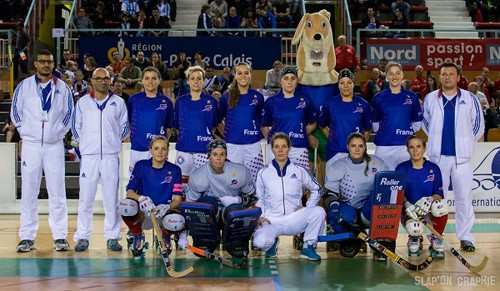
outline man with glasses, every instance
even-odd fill
[[[47,50],[42,50],[36,55],[34,63],[36,74],[23,80],[17,87],[14,93],[10,116],[20,135],[23,142],[23,147],[21,153],[21,209],[19,235],[20,241],[17,247],[17,252],[28,252],[34,249],[34,242],[38,228],[38,213],[37,202],[43,170],[48,193],[49,215],[49,222],[56,251],[65,251],[69,249],[69,245],[66,239],[68,224],[65,183],[64,178],[65,172],[63,140],[70,127],[70,120],[74,104],[71,91],[64,82],[53,75],[54,65],[54,58],[51,52]]]
[[[77,227],[74,238],[77,243],[75,247],[75,252],[82,252],[88,250],[91,233],[93,206],[98,182],[102,185],[102,196],[105,215],[104,224],[104,235],[107,242],[107,248],[112,251],[121,251],[122,247],[119,242],[120,234],[120,215],[118,211],[119,156],[122,142],[127,136],[129,131],[126,105],[122,98],[114,94],[110,90],[111,81],[109,72],[103,68],[98,68],[93,72],[91,80],[93,91],[79,99],[76,105],[72,120],[72,129],[73,137],[79,145],[81,156],[80,176],[79,180],[80,188]]]

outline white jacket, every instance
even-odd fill
[[[19,83],[14,92],[10,116],[20,135],[23,141],[52,144],[61,142],[70,128],[71,115],[74,107],[73,98],[71,91],[63,81],[55,77],[51,81],[52,90],[49,94],[52,104],[46,118],[42,109],[41,94],[35,75],[25,79]]]
[[[317,206],[320,196],[319,191],[320,187],[313,177],[307,171],[307,170],[288,161],[282,172],[274,159],[271,164],[259,171],[257,175],[256,186],[256,194],[258,201],[256,205],[262,209],[263,217],[269,218],[276,217],[280,217],[294,212],[302,207],[303,187],[309,189],[311,193],[306,205],[308,207],[313,207]]]
[[[118,154],[121,150],[121,142],[127,137],[129,130],[126,104],[121,97],[111,94],[104,99],[105,101],[101,106],[103,110],[99,109],[98,104],[91,95],[87,94],[79,99],[76,105],[72,120],[72,131],[73,137],[79,144],[79,148],[82,155],[95,155]]]
[[[484,117],[477,97],[468,91],[459,89],[455,109],[455,138],[456,164],[466,163],[471,159],[476,141],[479,140],[484,133]],[[442,98],[447,98],[442,95],[442,90],[436,90],[427,94],[424,100],[424,105],[423,128],[429,137],[427,149],[427,153],[431,161],[438,162],[441,155],[442,134],[444,118],[444,110]]]

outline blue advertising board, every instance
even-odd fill
[[[100,36],[96,37],[86,36],[81,36],[79,40],[79,48],[80,60],[87,54],[92,55],[96,59],[98,66],[105,66],[110,64],[113,52],[118,51],[122,57],[136,55],[138,51],[143,51],[148,58],[153,52],[159,53],[166,64],[169,68],[177,59],[178,52],[185,52],[190,59],[196,52],[200,52],[204,57],[204,61],[212,67],[217,69],[221,69],[227,66],[231,67],[240,62],[246,62],[252,65],[253,69],[270,69],[274,61],[281,58],[281,38],[233,37],[121,37]]]

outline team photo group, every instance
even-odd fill
[[[298,84],[304,73],[292,65],[282,69],[279,78],[280,90],[274,95],[266,98],[252,86],[252,69],[250,64],[240,63],[233,67],[234,80],[219,99],[204,91],[206,72],[201,66],[190,66],[185,73],[190,92],[173,100],[161,92],[161,73],[154,67],[146,67],[142,73],[142,90],[125,101],[110,91],[111,75],[104,67],[93,70],[88,93],[74,102],[70,88],[54,74],[54,55],[41,49],[34,57],[35,74],[21,81],[15,89],[10,116],[22,139],[21,162],[22,188],[18,252],[29,252],[34,249],[38,228],[38,196],[43,171],[48,191],[49,221],[55,251],[86,252],[91,244],[93,209],[98,184],[101,184],[106,246],[112,252],[122,252],[122,236],[133,257],[141,257],[148,245],[144,230],[154,229],[156,242],[167,259],[171,252],[188,249],[200,256],[215,257],[229,264],[221,254],[223,249],[230,254],[233,262],[244,261],[252,250],[260,250],[265,257],[277,257],[281,236],[293,236],[301,258],[314,261],[322,260],[316,249],[321,237],[350,232],[352,237],[327,242],[329,251],[340,248],[342,255],[353,256],[371,246],[375,260],[385,261],[397,252],[394,239],[381,241],[369,239],[376,196],[396,179],[400,187],[397,199],[389,196],[383,204],[400,204],[398,222],[406,229],[408,257],[422,256],[425,228],[431,229],[428,238],[431,259],[444,259],[445,249],[443,234],[448,218],[447,194],[452,187],[455,199],[456,234],[462,251],[475,252],[475,242],[471,231],[475,218],[472,203],[472,169],[470,163],[475,144],[484,134],[484,120],[478,98],[468,91],[457,87],[461,69],[455,63],[443,63],[439,69],[440,89],[428,93],[423,102],[412,92],[403,88],[404,72],[401,64],[391,62],[385,67],[388,86],[374,97],[371,104],[354,92],[355,74],[347,68],[338,72],[338,95],[327,96],[319,106],[312,100],[316,97]],[[68,215],[65,184],[64,148],[63,140],[69,131],[72,136],[72,143],[80,158],[78,214],[76,229],[72,238],[68,238]],[[130,142],[130,176],[125,193],[119,193],[120,156],[123,142]],[[317,132],[327,137],[324,171],[318,171]],[[175,159],[169,160],[169,143],[175,135]],[[367,145],[370,135],[374,136],[375,152],[369,155]],[[123,222],[129,228],[126,233],[119,231]],[[415,134],[421,130],[426,134],[426,138]]]

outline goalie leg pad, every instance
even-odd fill
[[[249,240],[254,232],[262,212],[260,208],[254,208],[242,209],[236,205],[231,205],[225,209],[224,217],[223,238],[224,249],[230,253],[234,257],[247,257],[249,250],[248,248],[249,244]]]
[[[177,211],[168,211],[165,216],[161,219],[161,223],[163,228],[171,233],[176,233],[181,231],[185,229],[185,218],[182,214]]]
[[[137,215],[139,211],[139,203],[135,200],[127,198],[126,199],[122,199],[120,200],[118,209],[121,216],[132,217]]]
[[[444,216],[448,214],[448,208],[446,202],[442,199],[440,200],[434,200],[431,205],[431,213],[433,217],[440,217]]]
[[[344,224],[353,225],[357,223],[357,218],[358,214],[356,209],[350,205],[344,202],[335,201],[330,203],[327,215],[327,220],[330,225],[335,233],[348,231],[348,227],[344,226]]]
[[[183,202],[180,207],[185,218],[187,228],[193,239],[193,245],[197,247],[206,248],[212,253],[218,246],[220,242],[220,234],[217,216],[217,207],[210,203],[198,202]]]

